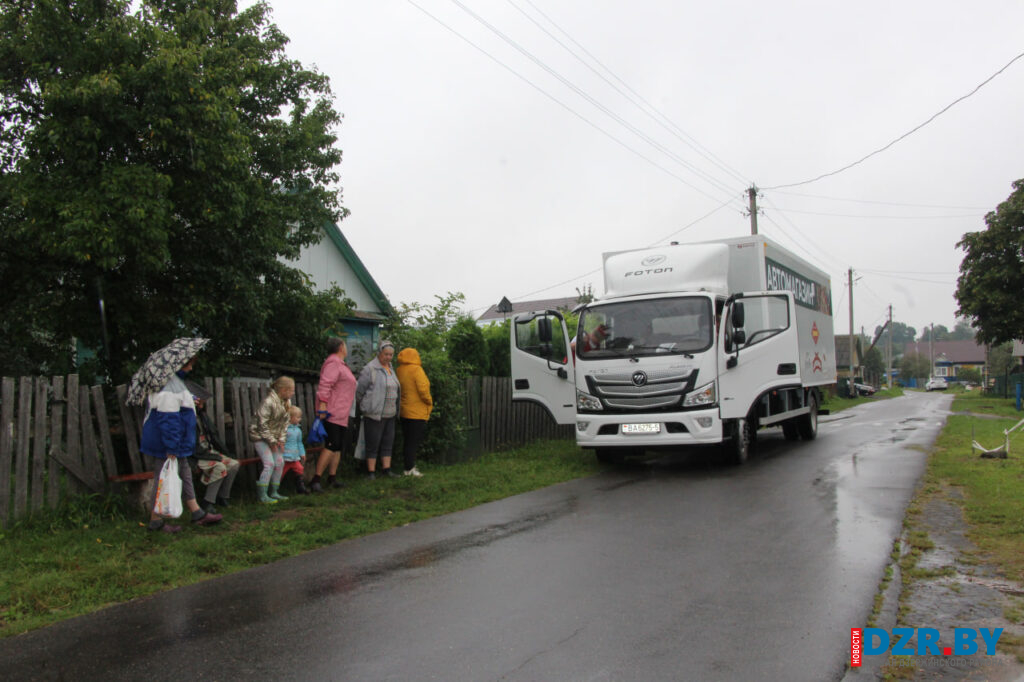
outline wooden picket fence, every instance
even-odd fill
[[[114,492],[149,475],[139,447],[143,417],[142,408],[125,406],[126,387],[81,386],[77,374],[64,377],[5,377],[0,380],[0,528],[45,508],[55,509],[67,498],[85,494]],[[511,387],[509,378],[479,377],[467,380],[465,413],[471,454],[514,447],[542,438],[573,438],[572,427],[557,426],[542,407],[510,402]],[[204,385],[213,396],[207,403],[207,412],[219,435],[233,455],[243,460],[257,456],[247,436],[251,417],[269,389],[266,380],[207,378]],[[302,408],[305,434],[314,418],[315,384],[298,381],[293,402]]]

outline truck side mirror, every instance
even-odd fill
[[[537,318],[537,328],[539,340],[543,344],[550,344],[553,338],[552,327],[552,323],[550,318],[545,316]]]
[[[732,326],[737,329],[744,327],[745,321],[744,304],[738,301],[733,304],[731,315]]]
[[[735,329],[732,333],[732,343],[736,346],[742,346],[746,341],[746,335],[744,330],[740,329]]]
[[[539,349],[540,356],[547,359],[551,358],[553,354],[553,348],[551,343],[547,342],[541,342]]]

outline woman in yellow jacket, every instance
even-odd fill
[[[401,388],[400,413],[403,437],[404,475],[416,477],[423,476],[416,467],[416,453],[425,436],[427,421],[431,413],[433,402],[430,391],[430,383],[422,367],[419,352],[414,348],[404,348],[397,356],[398,366],[396,372]]]

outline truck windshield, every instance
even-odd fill
[[[604,304],[585,309],[580,316],[578,336],[574,342],[577,355],[582,358],[602,358],[664,354],[668,353],[691,354],[709,349],[713,341],[712,331],[714,327],[711,300],[706,297],[682,297]]]

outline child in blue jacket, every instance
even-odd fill
[[[292,405],[289,409],[289,425],[287,429],[283,454],[284,466],[282,473],[282,481],[291,472],[296,472],[296,493],[301,495],[307,493],[304,483],[304,466],[306,459],[302,430],[300,425],[302,414],[302,409]]]

